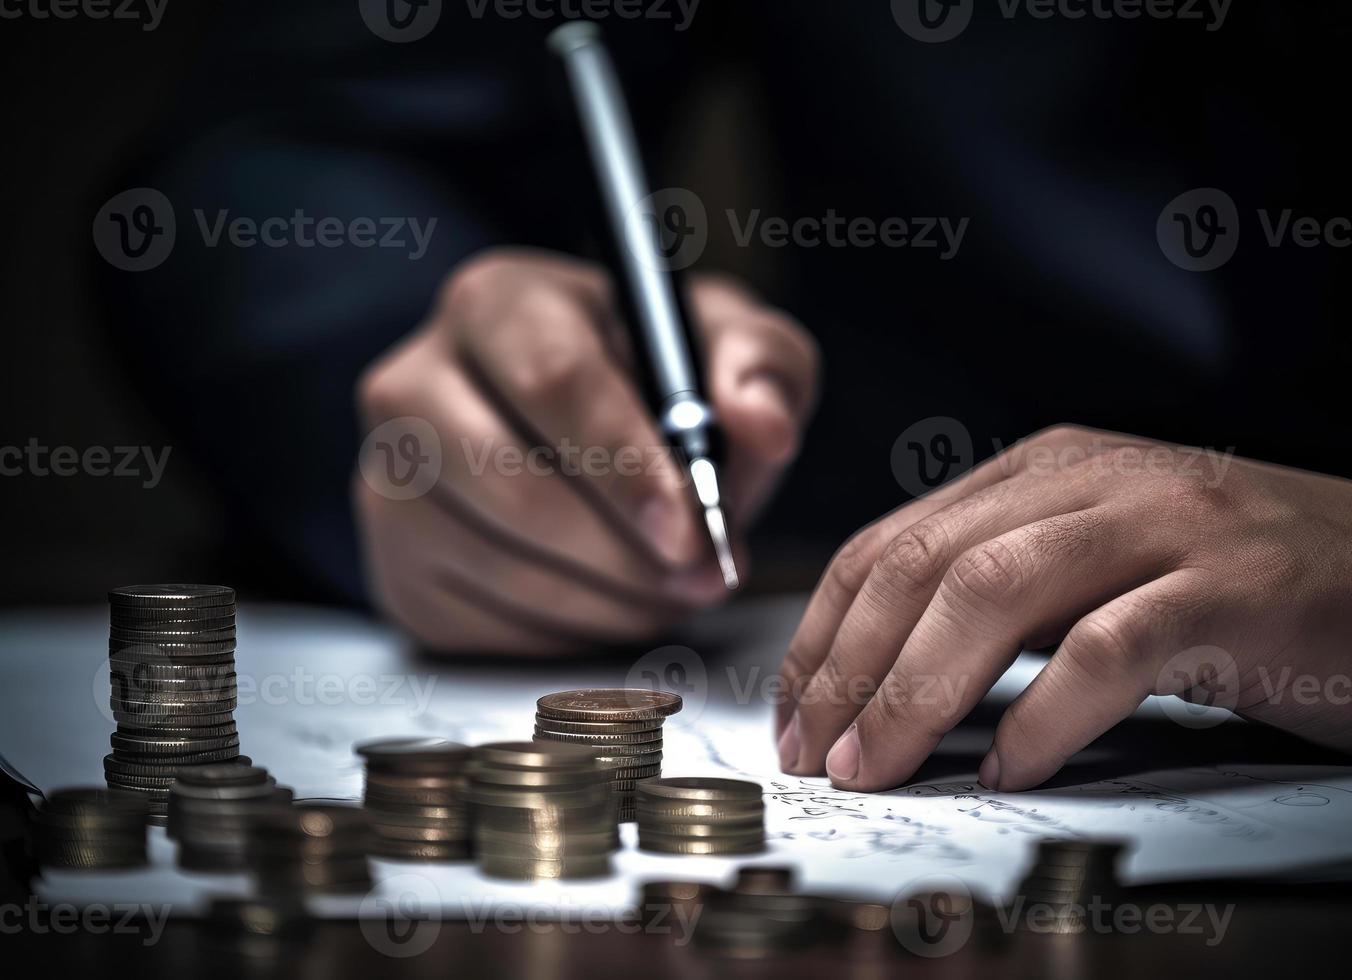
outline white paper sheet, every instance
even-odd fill
[[[834,791],[823,779],[794,779],[779,774],[770,734],[771,706],[747,695],[791,630],[798,605],[788,602],[738,610],[708,624],[706,634],[739,636],[754,655],[691,678],[687,709],[666,723],[664,772],[669,775],[726,775],[757,780],[766,790],[768,851],[752,859],[657,856],[636,851],[632,826],[625,827],[613,877],[597,881],[517,884],[486,879],[471,866],[374,862],[378,886],[374,895],[323,900],[320,913],[353,914],[366,902],[435,896],[447,915],[475,917],[498,907],[605,911],[630,907],[640,881],[661,877],[725,881],[744,863],[793,864],[805,888],[890,900],[923,879],[952,875],[992,898],[1008,897],[1030,859],[1032,841],[1045,836],[1112,836],[1130,843],[1124,871],[1128,882],[1258,873],[1343,874],[1352,858],[1352,767],[1222,765],[1135,773],[1102,782],[1015,794],[986,793],[971,772],[878,795]],[[243,750],[303,797],[360,798],[361,772],[350,746],[372,737],[430,733],[469,743],[530,737],[536,696],[555,689],[632,682],[634,663],[460,664],[449,669],[409,661],[408,652],[388,631],[354,616],[280,609],[241,613],[239,725]],[[6,617],[0,624],[0,752],[39,786],[100,783],[111,720],[107,718],[102,616]],[[40,893],[48,900],[160,903],[186,915],[204,908],[206,896],[247,892],[248,876],[184,875],[173,867],[173,845],[156,829],[151,869],[113,874],[47,873]],[[1005,702],[1025,686],[1042,661],[1026,654],[1008,672],[991,696]],[[956,730],[940,750],[984,752],[989,735]],[[698,632],[690,650],[676,655],[704,669]],[[1159,716],[1159,704],[1146,703],[1142,716]]]

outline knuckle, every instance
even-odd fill
[[[1022,591],[1026,583],[1024,564],[1015,550],[999,538],[983,542],[963,553],[954,563],[947,574],[945,584],[949,592],[977,605],[999,605],[1005,603]]]
[[[890,675],[878,688],[870,702],[870,706],[876,718],[885,726],[891,728],[901,727],[909,721],[911,710],[911,701],[907,683],[902,677]]]
[[[828,656],[811,674],[805,683],[800,682],[799,705],[810,713],[816,713],[838,701],[839,696],[837,692],[843,688],[843,674],[839,664],[832,656]]]
[[[580,393],[585,386],[591,370],[591,351],[583,345],[567,342],[566,337],[541,342],[502,366],[513,392],[529,398],[544,401],[569,398]]]
[[[1071,423],[1058,423],[1047,427],[1034,434],[1031,441],[1062,445],[1081,441],[1085,435],[1087,431],[1084,427]]]
[[[923,521],[908,528],[890,542],[877,561],[877,569],[883,582],[902,591],[917,591],[926,589],[941,574],[947,549],[947,536],[940,524]]]
[[[369,424],[400,415],[404,396],[404,388],[399,382],[396,372],[388,361],[382,360],[367,367],[359,376],[356,386],[356,398],[359,410]]]
[[[1135,617],[1127,611],[1106,609],[1088,615],[1074,625],[1064,640],[1063,649],[1071,661],[1081,668],[1094,680],[1113,679],[1129,674],[1143,655],[1138,628],[1134,625]]]
[[[856,595],[866,581],[873,564],[870,554],[869,540],[866,534],[861,532],[848,540],[839,550],[828,566],[826,574],[826,584],[838,593],[848,596]]]
[[[489,297],[495,293],[504,277],[517,261],[510,250],[502,248],[490,248],[477,253],[462,262],[443,281],[438,297],[438,308],[445,311],[453,311],[480,306]]]

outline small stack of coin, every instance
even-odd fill
[[[697,924],[695,937],[701,948],[709,952],[740,959],[766,958],[786,953],[841,936],[844,932],[830,918],[830,900],[817,896],[785,892],[745,892],[716,890],[709,898]]]
[[[444,861],[468,859],[472,854],[472,839],[469,807],[465,797],[467,784],[466,770],[471,758],[470,748],[433,736],[372,741],[356,745],[355,750],[366,762],[365,805],[373,826],[375,854],[389,859]]]
[[[1121,891],[1116,866],[1126,846],[1118,840],[1047,839],[1038,842],[1034,864],[1017,889],[1024,909],[1030,914],[1055,923],[1053,928],[1040,930],[1062,933],[1078,933],[1084,929],[1086,910],[1091,904],[1114,905]]]
[[[37,856],[40,863],[47,867],[109,870],[136,867],[146,864],[146,827],[148,811],[146,802],[135,794],[105,789],[76,788],[55,791],[47,797],[38,813],[36,830]]]
[[[761,787],[753,782],[720,778],[679,777],[647,780],[637,786],[636,807],[640,848],[646,851],[669,854],[723,855],[760,852],[764,846],[764,806]]]
[[[664,719],[680,710],[682,702],[678,695],[645,689],[585,689],[546,695],[537,701],[535,738],[590,746],[600,766],[610,772],[612,790],[617,794],[620,822],[634,820],[634,790],[638,781],[660,775],[662,758],[662,731]]]
[[[610,873],[610,853],[618,847],[615,795],[609,787],[609,773],[597,764],[589,747],[541,741],[491,743],[475,748],[468,796],[474,808],[474,849],[481,871],[488,876],[519,879],[596,877]]]
[[[236,643],[234,590],[221,586],[191,585],[126,586],[110,591],[111,621],[109,649],[112,711],[118,727],[111,737],[113,752],[104,758],[108,785],[145,795],[153,816],[166,814],[171,780],[181,767],[229,761],[239,757],[239,741],[232,713],[238,702],[234,657]]]
[[[186,870],[209,871],[243,870],[248,867],[249,836],[254,822],[274,808],[290,805],[293,795],[291,789],[279,788],[265,768],[231,762],[181,768],[171,786],[168,806],[167,835],[179,843],[179,865]]]
[[[302,802],[289,807],[272,808],[253,822],[250,840],[250,863],[263,891],[269,894],[315,891],[341,893],[365,891],[371,887],[367,855],[373,847],[368,816],[360,807]]]

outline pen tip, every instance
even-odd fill
[[[714,547],[720,570],[726,586],[729,590],[736,590],[741,583],[733,556],[728,534],[726,521],[721,508],[716,506],[705,509],[706,521]]]

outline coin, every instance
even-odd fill
[[[381,839],[371,846],[370,853],[384,860],[441,862],[467,860],[473,856],[472,847],[468,842],[426,842],[400,841]]]
[[[656,823],[681,823],[690,822],[708,824],[733,824],[763,819],[764,812],[763,807],[748,809],[726,809],[716,806],[695,804],[681,807],[661,808],[654,807],[644,799],[636,798],[636,811],[644,816],[644,820]]]
[[[141,801],[136,797],[110,790],[95,788],[72,788],[53,791],[47,796],[43,804],[42,813],[103,816],[114,815],[135,819],[143,812]]]
[[[236,734],[210,738],[170,738],[153,735],[144,735],[115,731],[109,736],[112,747],[118,754],[184,756],[203,752],[238,747],[240,737]]]
[[[171,584],[167,585],[136,585],[119,587],[108,591],[108,602],[114,606],[135,606],[140,607],[173,606],[192,607],[232,605],[236,602],[234,590],[224,586],[189,584]]]
[[[542,717],[571,721],[643,721],[664,718],[680,710],[682,702],[678,695],[644,689],[583,689],[543,696],[537,702],[537,714]]]
[[[593,765],[591,768],[579,771],[557,769],[549,770],[483,769],[476,770],[472,777],[477,785],[484,786],[574,788],[604,784],[607,776]]]
[[[124,627],[110,626],[109,635],[110,644],[116,642],[120,644],[153,643],[186,643],[207,644],[234,643],[237,639],[235,627],[200,630],[157,630],[135,629]]]
[[[712,801],[727,802],[762,800],[762,789],[759,784],[747,781],[713,777],[668,777],[646,781],[639,790],[641,797],[690,802]]]
[[[525,857],[479,856],[479,869],[487,877],[522,880],[551,879],[576,879],[608,876],[611,871],[609,854],[565,858],[561,860],[535,859]]]
[[[109,659],[125,660],[145,662],[186,661],[207,663],[232,662],[236,644],[236,640],[203,642],[195,641],[177,641],[164,638],[154,641],[109,639]]]
[[[731,838],[713,838],[691,839],[653,834],[640,828],[639,845],[640,850],[661,853],[696,855],[711,855],[757,853],[764,849],[764,836]]]
[[[153,619],[124,617],[114,610],[110,616],[110,627],[118,632],[137,633],[148,633],[171,638],[182,635],[189,636],[206,632],[233,631],[236,625],[235,615],[231,614],[208,618],[182,619],[163,618]]]
[[[396,769],[402,773],[425,771],[435,773],[458,772],[466,766],[471,758],[471,750],[466,746],[436,737],[411,737],[413,738],[384,739],[360,743],[353,748],[356,753],[364,758],[368,767],[383,769]]]
[[[545,741],[501,742],[484,744],[475,748],[474,755],[481,768],[566,769],[573,767],[595,765],[592,753],[588,747]]]
[[[536,719],[536,726],[554,734],[612,737],[626,735],[660,739],[662,731],[664,719],[637,721],[577,721],[552,718],[537,714]]]
[[[110,621],[123,625],[147,624],[152,627],[160,623],[188,622],[193,623],[216,619],[234,618],[238,610],[234,603],[216,606],[161,605],[147,606],[110,605]]]
[[[211,701],[166,700],[130,699],[112,697],[109,701],[116,720],[121,721],[119,713],[130,720],[181,715],[226,715],[227,719],[234,717],[231,713],[237,706],[237,697]],[[213,720],[213,724],[222,722]]]

